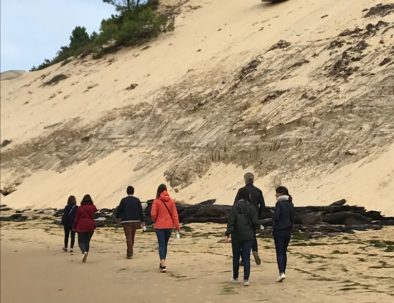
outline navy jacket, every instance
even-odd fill
[[[62,224],[63,225],[67,227],[72,228],[75,218],[78,207],[76,204],[72,204],[70,205],[66,205],[63,211],[62,222],[61,220]]]
[[[295,211],[293,203],[288,200],[287,196],[281,196],[276,203],[275,208],[275,210],[273,218],[273,229],[274,231],[285,230],[291,230],[293,226],[294,223]]]
[[[138,221],[145,222],[144,216],[141,203],[139,199],[133,196],[129,195],[129,196],[123,198],[120,202],[119,206],[117,207],[116,214],[116,218],[120,218],[122,223],[129,221]]]

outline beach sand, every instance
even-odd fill
[[[311,240],[293,239],[289,248],[287,278],[283,283],[276,283],[277,269],[272,239],[258,238],[262,265],[257,266],[252,262],[250,286],[245,288],[242,283],[234,284],[230,282],[232,275],[231,244],[220,242],[226,225],[208,224],[191,224],[184,228],[181,239],[171,238],[167,264],[168,272],[164,274],[159,273],[156,237],[154,233],[137,231],[134,257],[131,261],[125,258],[126,251],[123,230],[119,228],[98,228],[94,234],[87,263],[81,263],[81,255],[76,246],[73,254],[62,252],[63,231],[61,227],[53,224],[49,221],[32,221],[20,223],[1,223],[1,303],[33,302],[51,302],[61,303],[74,302],[112,302],[116,301],[161,302],[324,302],[391,302],[394,295],[394,258],[393,248],[394,228],[385,228],[379,231],[361,232]]]

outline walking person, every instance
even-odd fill
[[[126,239],[127,249],[126,258],[130,260],[133,256],[133,246],[134,248],[136,230],[145,225],[145,221],[142,206],[140,200],[134,196],[134,189],[131,185],[126,188],[127,196],[122,199],[119,204],[116,211],[116,218],[119,220],[123,227]]]
[[[287,188],[283,186],[276,187],[276,195],[277,201],[275,207],[273,219],[273,235],[275,243],[277,261],[278,265],[279,272],[279,276],[276,281],[281,282],[286,278],[287,254],[287,248],[290,241],[292,228],[294,223],[295,211],[294,206],[292,202],[292,198]]]
[[[67,252],[68,250],[68,245],[70,234],[71,236],[70,251],[72,254],[75,241],[75,231],[73,231],[73,226],[76,214],[78,207],[76,204],[76,200],[75,196],[71,195],[68,199],[67,204],[64,209],[61,222],[64,228],[64,244],[63,251]]]
[[[249,286],[250,268],[250,256],[255,238],[255,231],[259,225],[256,210],[248,200],[249,198],[249,191],[245,188],[241,188],[238,193],[238,199],[232,207],[228,221],[226,233],[225,234],[228,242],[231,234],[231,239],[233,258],[233,282],[237,282],[239,274],[240,258],[242,256],[244,271],[244,286]]]
[[[90,241],[93,235],[96,225],[94,219],[94,215],[97,211],[96,207],[93,203],[93,201],[90,195],[86,194],[83,198],[81,202],[81,206],[78,208],[74,224],[74,229],[78,234],[78,244],[83,254],[82,262],[85,263],[87,259],[90,247]]]
[[[240,198],[240,193],[241,189],[245,189],[248,191],[249,195],[248,201],[254,206],[259,220],[260,218],[261,220],[263,212],[265,208],[265,203],[263,193],[260,189],[253,185],[254,181],[254,175],[249,172],[244,175],[245,187],[243,187],[238,191],[234,201],[235,204]],[[261,259],[258,252],[258,245],[256,235],[255,235],[257,228],[254,233],[254,238],[252,247],[252,251],[256,265],[261,265]]]
[[[166,186],[164,184],[160,184],[157,190],[156,198],[153,202],[151,212],[151,217],[154,222],[154,226],[156,233],[158,242],[159,250],[160,263],[159,268],[162,273],[166,272],[166,261],[168,246],[168,242],[172,233],[172,229],[176,229],[179,234],[180,228],[178,214],[176,207],[175,201],[169,196]]]

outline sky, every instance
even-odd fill
[[[107,18],[116,13],[113,6],[102,2],[102,0],[0,0],[1,8],[1,72],[9,70],[28,70],[40,64],[46,59],[53,59],[61,46],[69,45],[69,38],[73,29],[77,26],[84,26],[89,34],[95,31],[99,31],[101,20]]]

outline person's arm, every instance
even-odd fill
[[[154,223],[156,221],[158,213],[157,204],[156,200],[154,200],[152,205],[151,212],[151,217]]]
[[[171,201],[173,202],[171,208],[172,216],[176,230],[179,231],[180,231],[179,220],[179,218],[177,210],[175,201]]]
[[[250,209],[250,216],[252,223],[253,227],[255,230],[259,229],[260,225],[258,219],[257,213],[255,207],[251,206]]]
[[[235,212],[233,208],[232,208],[230,212],[229,219],[228,217],[227,229],[225,233],[225,234],[228,238],[234,231],[235,229],[235,219],[236,221]]]
[[[66,213],[68,212],[67,207],[68,206],[66,206],[63,211],[63,213],[61,221],[62,225],[65,225],[66,221]]]
[[[295,217],[295,209],[293,205],[291,205],[290,216],[291,224],[293,228]]]
[[[277,202],[275,206],[274,215],[274,221],[278,222],[280,217],[280,206],[278,202]]]
[[[81,214],[80,208],[78,208],[77,211],[73,226],[73,230],[75,231],[76,229],[76,227],[80,218]]]
[[[234,205],[239,199],[239,191],[238,189],[236,196],[234,200]]]
[[[265,203],[263,194],[261,190],[259,192],[260,196],[259,201],[259,210],[258,217],[261,218],[262,218],[263,213],[265,208]]]
[[[123,211],[124,206],[123,199],[122,199],[119,204],[116,210],[116,215],[115,215],[118,220],[121,216],[121,214]]]
[[[140,219],[143,224],[145,222],[145,218],[142,207],[141,201],[138,199],[137,198],[138,202],[137,201],[138,205],[138,210]]]

